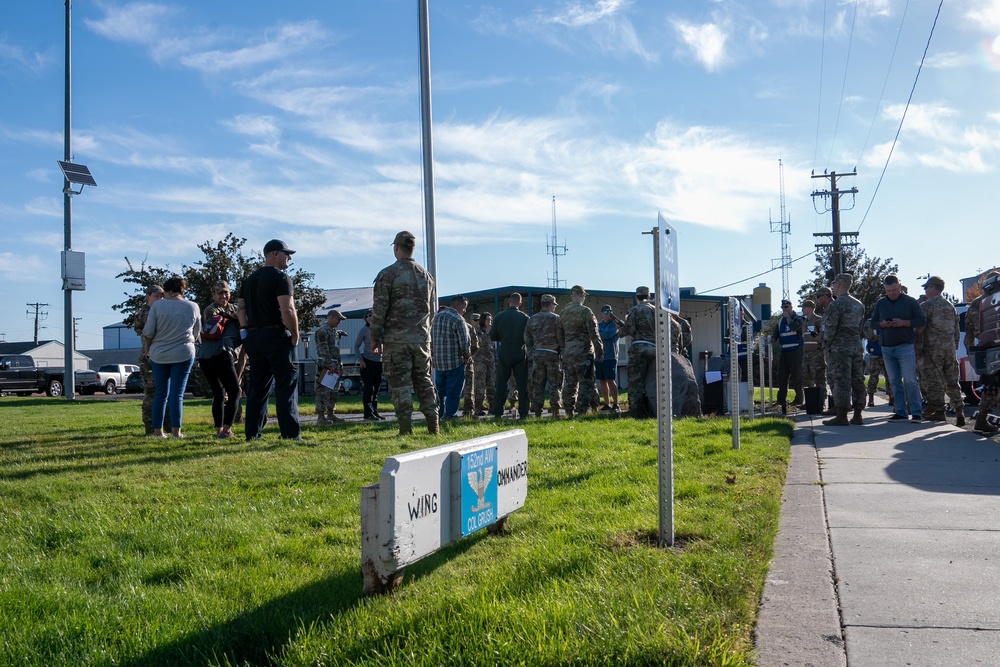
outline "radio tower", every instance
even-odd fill
[[[552,275],[548,277],[548,286],[551,288],[558,288],[565,287],[566,281],[560,281],[558,267],[558,258],[568,252],[568,248],[564,245],[559,247],[557,238],[556,205],[555,196],[552,197],[552,227],[551,240],[547,239],[547,254],[551,254],[553,258],[553,264]]]
[[[782,298],[789,301],[789,271],[791,264],[791,258],[788,237],[790,233],[790,218],[786,216],[783,170],[783,164],[779,157],[780,206],[780,221],[770,220],[770,231],[773,233],[777,231],[781,233],[781,259],[772,259],[772,269],[781,267],[782,272]]]

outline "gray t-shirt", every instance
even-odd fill
[[[149,352],[151,360],[159,364],[168,364],[185,362],[195,357],[195,342],[200,335],[201,319],[198,306],[191,301],[165,298],[156,302],[151,306],[146,324],[143,330],[143,336],[152,339]]]

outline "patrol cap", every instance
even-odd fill
[[[212,290],[213,294],[217,294],[223,292],[230,292],[230,287],[229,283],[225,280],[219,280],[213,283]]]
[[[815,303],[812,299],[807,299],[802,302],[801,306],[804,308],[805,307],[810,307],[815,308]]]
[[[940,290],[944,290],[944,280],[938,276],[932,276],[922,285],[923,289],[929,286],[933,286]]]
[[[853,274],[849,273],[841,273],[836,275],[831,284],[840,283],[845,284],[849,286],[853,285],[854,279]]]
[[[263,254],[266,255],[271,252],[278,251],[282,251],[288,254],[294,254],[296,251],[289,248],[285,242],[277,239],[272,239],[265,244],[263,250]]]
[[[790,300],[784,299],[781,302],[781,307],[783,308],[788,306],[792,306],[792,302]]]
[[[587,294],[584,288],[580,285],[574,285],[571,289],[571,296],[586,296]]]
[[[400,245],[406,247],[414,247],[415,245],[416,237],[410,232],[405,230],[397,233],[391,245]]]
[[[555,296],[551,294],[542,294],[541,297],[541,303],[546,304],[550,303],[553,304],[557,304]]]
[[[817,289],[815,294],[816,298],[822,296],[833,297],[832,291],[829,287],[825,286],[821,286],[821,287]]]
[[[164,294],[164,288],[160,285],[151,285],[145,288],[145,294],[148,296],[154,294]]]
[[[647,286],[640,286],[636,288],[636,295],[644,295],[649,296],[650,292],[650,288]]]
[[[336,309],[330,309],[327,314],[328,317],[335,316],[342,320],[346,319],[342,312]]]

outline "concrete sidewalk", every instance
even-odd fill
[[[865,409],[865,426],[826,427],[819,416],[797,415],[775,554],[765,587],[756,635],[761,667],[792,665],[839,666],[929,665],[1000,665],[1000,443],[947,423],[889,422],[890,409],[884,405]]]

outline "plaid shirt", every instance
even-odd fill
[[[436,370],[445,371],[456,368],[464,364],[470,358],[470,343],[466,321],[452,307],[446,307],[435,315],[431,328],[432,363]]]

